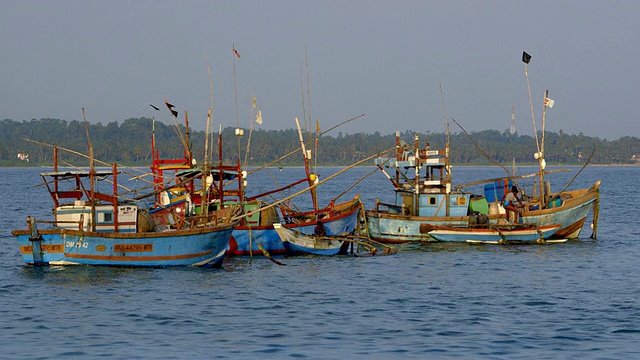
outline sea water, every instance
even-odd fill
[[[171,268],[25,267],[11,230],[26,227],[26,215],[51,220],[51,200],[44,186],[34,187],[41,181],[37,173],[51,169],[25,168],[0,168],[2,227],[0,235],[0,357],[7,359],[92,358],[138,359],[285,358],[342,359],[435,358],[547,359],[570,358],[601,359],[640,358],[640,276],[636,275],[640,256],[640,232],[637,221],[639,167],[586,167],[569,188],[587,188],[602,179],[598,240],[590,239],[592,216],[588,218],[580,240],[544,246],[484,246],[461,244],[433,244],[403,247],[393,256],[279,257],[280,266],[261,256],[226,258],[222,269]],[[387,203],[394,200],[390,181],[378,172],[359,182],[339,199],[344,201],[359,193],[368,209],[374,207],[376,197]],[[255,193],[272,189],[304,175],[299,167],[251,174],[248,188]],[[322,206],[373,170],[370,166],[347,171],[319,187],[320,202]],[[455,184],[505,175],[501,168],[454,167],[453,174]],[[580,168],[571,166],[571,171],[548,176],[554,190],[561,190]],[[310,201],[307,193],[291,200],[292,207],[309,208]],[[326,178],[341,168],[319,168],[320,179]],[[536,172],[535,168],[524,169],[518,173]],[[522,180],[525,191],[534,187]],[[295,193],[294,189],[273,199]]]

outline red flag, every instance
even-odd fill
[[[234,48],[232,48],[233,51],[238,58],[239,58],[241,57],[237,50]]]

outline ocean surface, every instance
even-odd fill
[[[581,239],[561,244],[526,246],[494,246],[435,244],[403,247],[392,256],[280,257],[282,267],[261,256],[226,258],[222,269],[168,268],[142,269],[130,268],[70,267],[33,268],[24,265],[10,230],[26,227],[26,215],[51,220],[51,200],[38,174],[48,168],[0,168],[2,227],[0,234],[0,355],[2,359],[101,358],[127,359],[296,358],[327,359],[425,359],[636,359],[640,357],[640,236],[638,213],[640,167],[591,166],[583,169],[569,189],[589,187],[597,180],[602,180],[598,240],[590,239],[592,216],[588,218]],[[367,208],[372,208],[377,197],[390,203],[394,198],[390,182],[379,172],[372,173],[340,198],[346,200],[359,192]],[[251,175],[248,188],[255,193],[303,176],[302,168],[273,169]],[[320,204],[325,204],[374,169],[362,166],[345,172],[320,187]],[[454,184],[505,175],[503,170],[496,167],[453,167]],[[549,175],[553,190],[561,190],[580,168],[571,166],[571,171]],[[309,207],[310,199],[304,194],[291,201],[300,208]],[[317,170],[322,180],[341,169],[328,167]],[[519,174],[536,172],[536,168],[518,168]],[[520,185],[529,190],[534,185],[523,180]]]

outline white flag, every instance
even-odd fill
[[[262,116],[261,109],[259,109],[256,116],[255,122],[258,124],[262,124]]]
[[[554,106],[555,101],[552,99],[545,97],[544,100],[544,106],[551,108]]]

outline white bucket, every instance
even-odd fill
[[[501,214],[505,214],[506,212],[505,210],[499,202],[492,202],[490,203],[489,204],[489,214],[492,215]]]

